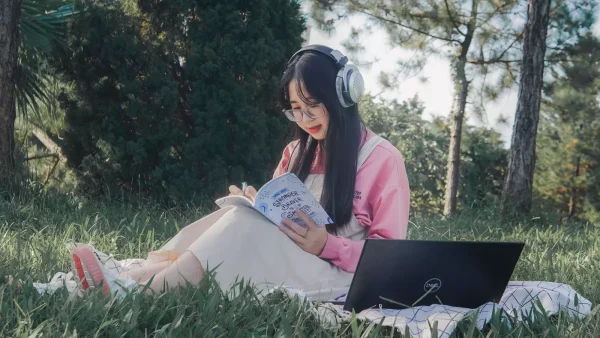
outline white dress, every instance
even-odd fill
[[[216,282],[226,291],[238,281],[250,281],[258,287],[265,290],[280,286],[292,287],[303,290],[313,298],[330,298],[347,291],[352,279],[352,274],[325,260],[304,251],[275,226],[255,211],[246,207],[228,207],[217,211],[185,227],[158,251],[150,252],[144,263],[154,263],[175,259],[187,250],[191,251],[201,263],[205,270],[210,271],[214,269]],[[353,214],[351,220],[337,235],[353,240],[364,240],[368,229],[361,225]],[[383,139],[374,135],[364,144],[359,153],[358,168],[360,168],[374,149]],[[309,175],[304,183],[319,200],[323,187],[324,175]]]

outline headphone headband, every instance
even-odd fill
[[[286,71],[296,55],[309,51],[314,51],[327,56],[334,61],[336,68],[338,72],[336,76],[336,91],[340,104],[344,107],[350,107],[358,102],[364,91],[364,81],[358,69],[353,65],[348,65],[348,59],[344,54],[339,51],[323,45],[309,45],[297,51],[288,61],[286,65]]]
[[[290,58],[286,66],[293,60],[295,56],[304,52],[309,51],[313,51],[318,52],[327,56],[331,58],[335,63],[338,69],[346,65],[349,59],[339,51],[323,45],[310,45],[305,47],[304,47],[299,50],[295,53]]]

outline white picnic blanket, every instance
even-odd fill
[[[477,309],[472,309],[440,305],[419,306],[401,310],[383,309],[373,309],[365,310],[357,314],[357,319],[379,322],[383,319],[382,325],[396,328],[403,333],[408,329],[412,337],[425,338],[431,338],[433,328],[437,326],[437,337],[448,338],[462,319],[468,316],[476,316],[477,326],[481,331],[485,324],[491,321],[493,312],[502,309],[504,316],[511,316],[518,320],[532,312],[535,308],[539,311],[543,311],[548,315],[564,312],[570,316],[582,318],[588,315],[592,309],[592,303],[580,295],[569,285],[558,283],[538,281],[514,281],[509,283],[499,303],[487,303]],[[343,310],[342,306],[329,303],[320,303],[315,310],[324,324],[337,325],[342,321],[350,319],[351,314]],[[278,288],[289,295],[296,295],[309,299],[308,295],[299,290],[287,288]]]
[[[437,338],[449,338],[461,320],[468,316],[476,316],[477,327],[482,330],[484,325],[491,321],[494,311],[503,310],[503,316],[511,316],[518,320],[535,310],[544,311],[548,316],[562,311],[572,317],[582,318],[591,313],[592,303],[580,295],[569,285],[558,283],[539,281],[511,281],[507,286],[499,303],[487,303],[476,309],[472,309],[440,305],[420,306],[400,310],[379,308],[365,310],[357,314],[357,319],[379,322],[383,319],[382,325],[396,328],[403,333],[408,329],[412,337],[425,338],[432,338],[432,329],[437,328]],[[329,303],[319,303],[314,310],[325,325],[337,325],[342,321],[349,320],[351,315],[340,306]],[[78,285],[72,273],[57,273],[49,283],[33,283],[39,293],[47,292],[51,293],[64,286],[71,292],[76,291]],[[108,255],[95,251],[98,257],[106,269],[117,275],[124,269],[129,269],[143,265],[144,261],[140,259],[134,259],[118,261]],[[296,295],[309,301],[320,296],[316,293],[306,293],[301,290],[284,287],[272,289],[271,293],[280,290],[291,296]],[[336,290],[336,294],[330,296],[340,296],[335,300],[344,300],[343,296],[348,290]]]

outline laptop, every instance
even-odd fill
[[[364,246],[348,293],[344,302],[344,310],[358,312],[370,308],[404,309],[408,307],[439,304],[467,308],[476,308],[488,302],[499,302],[509,281],[524,247],[524,243],[510,242],[423,241],[417,240],[367,239]]]

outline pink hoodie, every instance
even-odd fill
[[[368,228],[367,238],[405,239],[407,230],[410,198],[410,191],[403,158],[399,150],[385,140],[375,148],[357,173],[353,211],[355,216],[361,225]],[[328,239],[320,257],[329,260],[334,264],[349,272],[355,272],[363,246],[365,241],[355,241],[338,236],[328,234]],[[274,174],[276,178],[285,173],[293,150],[299,141],[293,141],[284,149],[282,158]],[[311,170],[311,174],[324,174],[324,163],[316,163]],[[375,135],[367,129],[367,139]]]

